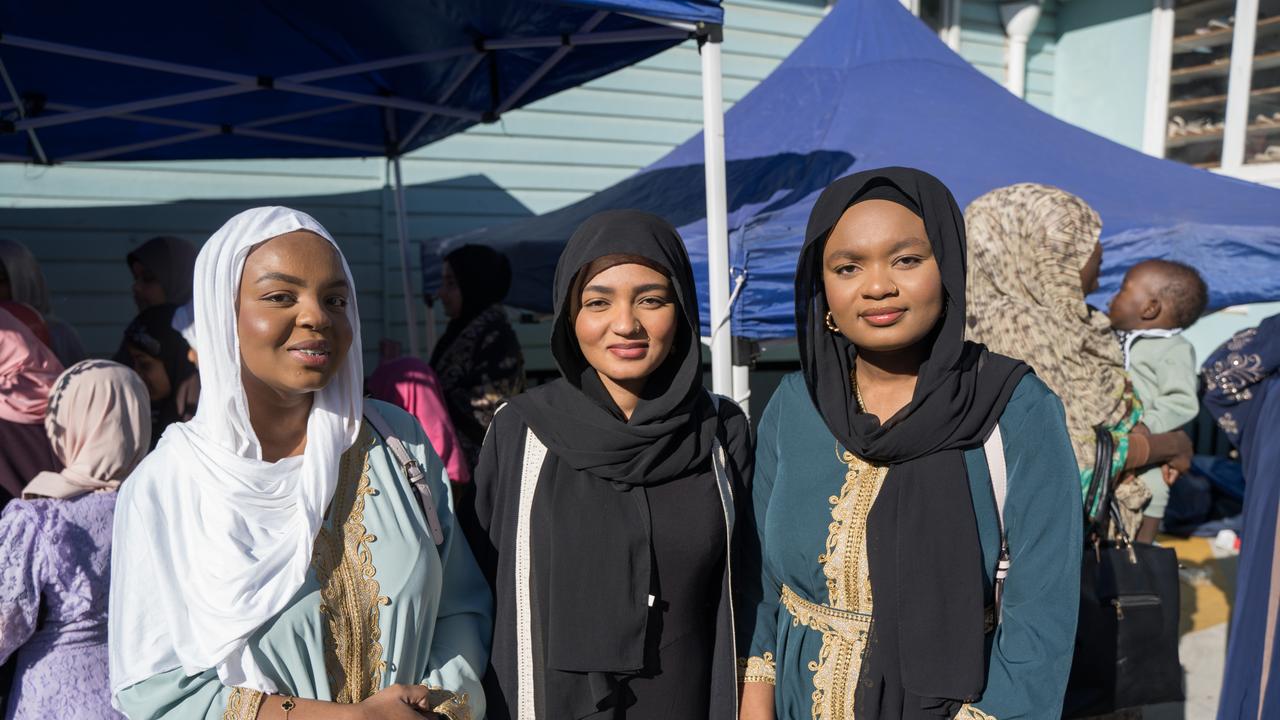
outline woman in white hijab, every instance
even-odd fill
[[[116,515],[109,636],[112,702],[131,718],[186,718],[274,720],[480,718],[485,712],[480,682],[491,634],[491,595],[454,520],[448,483],[441,464],[414,418],[385,403],[362,404],[362,358],[355,288],[347,263],[324,228],[304,213],[277,207],[251,209],[229,220],[202,249],[195,268],[195,329],[200,339],[201,402],[192,422],[171,424],[157,447],[124,484]],[[424,474],[433,502],[420,503],[386,436],[400,439]]]

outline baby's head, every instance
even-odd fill
[[[1159,259],[1144,261],[1130,268],[1125,276],[1120,291],[1112,298],[1108,312],[1113,328],[1117,330],[1174,329],[1186,328],[1198,319],[1207,305],[1208,293],[1206,284],[1195,269],[1182,263]]]

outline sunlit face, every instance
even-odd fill
[[[1114,328],[1118,330],[1134,330],[1146,323],[1155,319],[1160,315],[1161,307],[1159,296],[1161,286],[1159,273],[1151,265],[1141,263],[1131,268],[1125,275],[1120,291],[1112,298],[1108,310],[1108,315]]]
[[[462,313],[463,300],[462,293],[451,265],[447,261],[443,263],[441,286],[437,293],[447,317],[452,318],[458,317]]]
[[[667,359],[676,341],[679,319],[675,292],[669,279],[660,272],[640,264],[621,264],[606,269],[588,281],[581,294],[581,308],[575,320],[575,334],[585,360],[601,375],[619,384],[630,384],[648,377]]]
[[[129,262],[131,272],[134,278],[132,289],[136,305],[140,311],[166,302],[166,297],[164,289],[159,280],[151,271],[138,262]]]
[[[846,210],[830,234],[823,251],[823,284],[827,300],[839,331],[860,349],[878,352],[894,351],[910,347],[925,338],[935,326],[942,313],[944,296],[940,273],[922,219],[897,203],[879,199],[860,202]]]
[[[1100,243],[1096,243],[1092,252],[1080,272],[1083,293],[1087,296],[1098,290],[1100,273],[1103,257],[1103,249]]]
[[[337,250],[325,239],[307,231],[296,231],[270,239],[252,250],[246,259],[238,295],[237,326],[242,365],[242,380],[248,392],[266,390],[285,397],[314,392],[326,386],[341,367],[352,342],[353,330],[346,313],[351,293]]]
[[[147,388],[151,401],[159,401],[168,398],[172,392],[171,382],[163,363],[160,359],[145,352],[131,343],[126,343],[126,348],[130,357],[132,367],[142,379]]]

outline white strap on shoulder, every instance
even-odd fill
[[[994,596],[995,619],[998,624],[1002,615],[1002,606],[1003,586],[1011,566],[1011,559],[1008,544],[1004,515],[1008,487],[1006,462],[1000,429],[997,422],[984,443],[984,451],[987,461],[996,506],[1000,548],[994,578]]]
[[[526,429],[515,544],[515,574],[518,678],[516,720],[536,720],[533,644],[532,640],[531,553],[531,515],[536,488],[548,449],[536,436],[531,429]]]
[[[377,410],[373,403],[367,402],[364,405],[364,415],[380,435],[396,460],[404,470],[424,513],[434,543],[437,547],[443,544],[444,537],[435,502],[424,472],[418,462],[412,456],[402,442],[394,433],[386,421]]]

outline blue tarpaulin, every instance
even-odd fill
[[[124,4],[81,0],[0,4],[0,61],[7,77],[0,87],[0,160],[26,162],[364,156],[401,154],[566,88],[573,87],[660,52],[723,20],[719,0],[380,0],[376,2],[339,2],[335,0],[141,0]]]
[[[879,166],[902,165],[925,169],[948,183],[962,206],[991,189],[1018,182],[1050,183],[1082,196],[1103,216],[1104,271],[1098,301],[1115,292],[1125,268],[1144,258],[1167,257],[1199,267],[1211,288],[1211,307],[1280,299],[1280,191],[1148,156],[1061,121],[1016,98],[953,52],[895,0],[841,0],[803,43],[773,73],[728,112],[725,119],[731,274],[745,280],[732,312],[733,335],[761,339],[792,337],[794,265],[809,212],[820,190],[833,178]],[[701,134],[631,178],[573,205],[541,216],[448,239],[423,255],[468,242],[491,244],[507,251],[520,269],[509,303],[544,312],[552,305],[548,291],[559,249],[582,219],[605,208],[634,207],[664,215],[680,229],[694,261],[703,305],[703,333],[707,335],[706,233]],[[427,284],[434,284],[437,260],[424,263]]]

